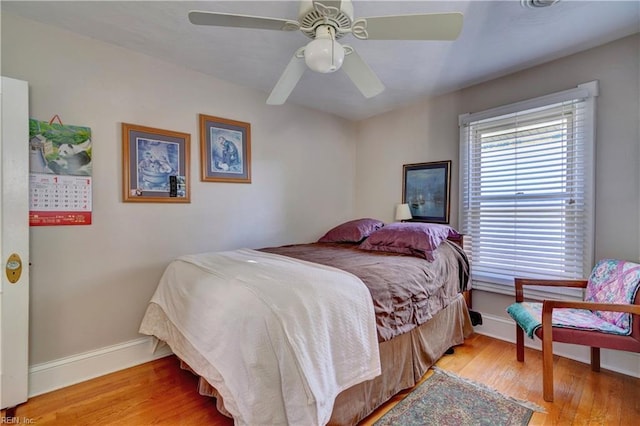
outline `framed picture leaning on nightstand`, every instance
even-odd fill
[[[451,161],[446,161],[409,164],[403,165],[403,189],[402,202],[408,204],[414,221],[418,221],[438,223],[449,223],[450,201]]]

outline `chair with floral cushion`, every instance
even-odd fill
[[[524,362],[524,331],[532,339],[534,335],[542,340],[543,366],[543,396],[545,401],[553,401],[553,358],[552,341],[591,346],[591,370],[600,372],[600,348],[628,351],[640,353],[640,264],[622,260],[605,259],[598,262],[594,268],[588,280],[546,280],[515,278],[515,294],[516,302],[508,307],[507,311],[516,323],[516,339],[517,361]],[[541,303],[524,302],[523,286],[538,286],[585,288],[584,301],[545,300]]]

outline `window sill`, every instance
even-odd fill
[[[537,301],[548,300],[560,300],[583,301],[583,291],[575,288],[552,289],[538,286],[525,286],[524,291],[524,295],[525,299]],[[515,291],[513,283],[509,284],[501,284],[485,281],[480,278],[472,278],[472,289],[494,293],[507,295],[515,297]]]

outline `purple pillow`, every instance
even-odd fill
[[[416,222],[398,222],[390,224],[371,234],[364,242],[360,244],[359,248],[366,250],[379,251],[406,254],[424,258],[427,260],[433,260],[433,256],[432,252],[436,250],[441,243],[449,237],[456,237],[460,235],[452,228],[448,225]]]
[[[322,237],[317,242],[345,242],[358,243],[369,236],[370,234],[384,226],[384,222],[375,219],[367,218],[362,218],[343,223],[331,229]]]

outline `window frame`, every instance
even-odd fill
[[[469,181],[467,174],[469,169],[468,162],[469,145],[471,138],[467,127],[472,123],[516,113],[533,112],[537,108],[545,107],[564,102],[583,100],[583,112],[585,119],[582,125],[583,136],[582,140],[584,160],[588,164],[585,168],[585,227],[588,233],[585,237],[584,266],[583,277],[575,278],[586,278],[594,262],[595,214],[595,158],[596,108],[595,101],[598,95],[598,80],[579,85],[575,88],[474,113],[461,114],[459,118],[460,140],[460,159],[459,224],[464,234],[466,204]],[[513,295],[513,281],[504,278],[500,279],[487,273],[481,274],[474,273],[472,255],[471,282],[473,288],[496,293]],[[561,298],[582,299],[583,291],[579,289],[557,289],[551,288],[533,287],[527,291],[527,297],[534,299],[557,299]],[[472,243],[476,246],[477,242]]]

